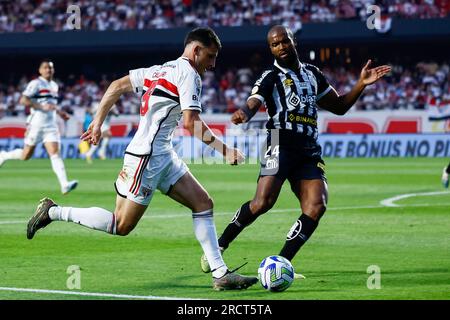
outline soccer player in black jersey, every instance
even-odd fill
[[[326,210],[327,198],[327,185],[324,170],[325,166],[321,156],[321,148],[317,141],[318,134],[317,123],[317,106],[335,114],[344,115],[354,104],[366,86],[372,84],[389,72],[391,68],[386,65],[372,68],[370,59],[363,68],[359,79],[350,92],[340,96],[328,82],[322,72],[315,66],[300,62],[296,48],[296,42],[291,30],[282,26],[273,26],[268,33],[267,39],[271,52],[275,59],[274,65],[257,80],[246,105],[232,115],[231,121],[235,124],[244,123],[250,120],[264,103],[269,117],[267,124],[268,134],[266,151],[261,160],[261,168],[256,193],[253,199],[244,203],[238,210],[218,241],[223,252],[243,229],[272,208],[276,201],[285,180],[289,180],[293,192],[299,200],[302,213],[289,232],[284,246],[278,254],[292,260],[301,247],[312,235]],[[201,264],[203,272],[209,272],[208,261],[202,256]]]

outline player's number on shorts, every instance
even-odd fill
[[[265,154],[264,158],[266,158],[266,159],[272,156],[273,154],[276,157],[278,157],[280,152],[279,151],[279,145],[277,145],[273,148],[272,152],[271,150],[272,146],[269,146]]]
[[[157,81],[152,81],[151,84],[148,89],[142,97],[141,107],[140,110],[140,115],[143,116],[147,113],[149,106],[148,107],[149,101],[149,100],[157,84]]]

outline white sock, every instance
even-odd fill
[[[116,230],[117,224],[115,215],[107,210],[97,207],[86,208],[82,208],[64,207],[54,206],[49,209],[49,215],[51,220],[56,220],[63,221],[74,222],[95,230],[99,230],[104,231],[111,234],[116,234]]]
[[[103,137],[100,148],[98,155],[102,157],[106,157],[106,149],[109,142],[109,138],[107,137],[105,137],[104,139]]]
[[[92,156],[98,147],[98,145],[94,145],[92,144],[89,150],[86,154],[86,157],[92,157]]]
[[[23,149],[16,149],[8,152],[4,151],[0,152],[0,154],[3,158],[5,160],[20,160],[22,156]]]
[[[213,218],[213,210],[212,209],[201,212],[193,213],[192,216],[193,216],[194,232],[197,239],[200,243],[203,250],[205,254],[211,269],[213,277],[218,278],[222,277],[226,273],[228,269],[222,257],[219,249],[216,231]]]
[[[50,156],[50,158],[53,170],[55,173],[57,177],[62,188],[65,187],[68,183],[64,164],[62,158],[57,154]]]

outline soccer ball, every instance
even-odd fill
[[[294,279],[294,269],[290,261],[283,257],[273,255],[275,256],[270,256],[264,259],[261,263],[258,270],[258,277],[262,286],[267,290],[275,292],[280,292],[286,290],[292,283]]]

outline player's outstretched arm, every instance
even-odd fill
[[[248,99],[247,104],[242,108],[238,110],[233,113],[231,119],[232,123],[237,124],[248,122],[257,112],[260,108],[262,104],[263,103],[259,100],[255,98],[252,98]]]
[[[87,130],[81,135],[80,140],[87,141],[95,145],[99,143],[101,136],[101,127],[107,115],[114,104],[115,104],[122,94],[133,91],[132,85],[128,74],[127,76],[123,77],[112,82],[109,86],[102,98],[99,105],[98,109],[92,122],[89,126]]]
[[[374,83],[391,71],[391,67],[387,65],[378,66],[374,68],[370,68],[371,60],[368,61],[361,71],[360,77],[349,93],[340,96],[333,87],[329,92],[318,101],[319,107],[338,115],[343,115],[353,106],[367,85],[370,85]]]
[[[240,150],[233,148],[229,148],[221,139],[214,134],[204,121],[200,118],[199,111],[191,110],[183,110],[183,122],[184,128],[188,130],[192,136],[194,136],[203,142],[212,147],[216,150],[220,152],[226,159],[227,163],[234,165],[244,162],[245,157]]]

